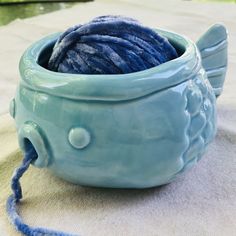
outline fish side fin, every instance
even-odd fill
[[[210,83],[213,88],[216,97],[222,93],[227,67],[227,44],[228,46],[227,37],[227,30],[223,25],[219,24],[215,24],[198,40],[196,44],[199,50],[201,55],[203,68],[205,69],[208,79]]]

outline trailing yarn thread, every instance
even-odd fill
[[[130,18],[118,16],[101,16],[94,19],[88,23],[83,25],[77,25],[67,30],[60,35],[54,47],[48,63],[48,69],[53,71],[65,73],[96,74],[121,74],[135,72],[151,68],[178,57],[176,50],[167,39],[161,36],[151,29],[142,25],[137,21]],[[17,205],[22,198],[22,191],[20,183],[20,179],[27,170],[32,162],[37,158],[37,153],[31,145],[26,152],[23,160],[21,166],[16,169],[12,178],[11,186],[13,193],[7,200],[7,212],[10,220],[17,230],[23,234],[29,236],[72,236],[72,235],[61,232],[40,228],[33,228],[24,223],[21,217],[18,213]]]
[[[176,50],[169,42],[166,38],[160,35],[155,31],[150,28],[144,26],[137,21],[131,18],[119,16],[110,16],[108,15],[95,18],[91,21],[83,25],[77,25],[71,28],[70,28],[60,35],[54,47],[48,63],[48,69],[56,72],[82,74],[121,74],[141,71],[161,64],[178,57]]]
[[[13,194],[8,198],[6,208],[7,206],[7,211],[10,222],[13,224],[17,231],[18,231],[27,236],[76,236],[74,235],[68,234],[61,232],[47,229],[43,228],[35,228],[31,227],[24,223],[21,217],[18,212],[17,205],[23,197],[20,183],[20,179],[23,175],[28,169],[30,165],[37,157],[38,155],[32,145],[25,153],[25,156],[23,160],[21,165],[15,171],[13,175],[11,183],[11,187],[13,192]]]

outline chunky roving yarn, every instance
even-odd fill
[[[100,16],[83,25],[77,25],[67,30],[61,34],[56,43],[48,63],[48,69],[53,71],[67,73],[96,74],[121,74],[135,72],[148,69],[178,57],[176,50],[169,42],[169,41],[150,28],[143,26],[137,21],[131,18],[119,16]]]
[[[7,210],[8,216],[11,222],[15,227],[17,231],[18,231],[24,235],[29,236],[73,236],[72,234],[68,234],[63,232],[53,230],[37,227],[32,227],[24,223],[23,219],[21,217],[18,212],[18,208],[17,205],[23,197],[20,183],[20,179],[23,175],[28,169],[30,165],[38,156],[33,146],[30,146],[28,150],[25,152],[25,156],[21,164],[15,171],[12,178],[11,185],[12,190],[13,194],[8,198],[6,208],[7,206]]]

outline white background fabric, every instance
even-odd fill
[[[79,234],[84,236],[91,235],[162,235],[181,236],[185,235],[204,236],[231,236],[236,235],[236,80],[236,4],[210,3],[202,3],[186,1],[162,1],[158,0],[142,1],[129,0],[121,1],[103,1],[92,2],[80,4],[72,8],[24,20],[17,20],[6,26],[0,27],[0,112],[1,116],[0,121],[0,177],[0,235],[13,236],[17,234],[8,223],[4,210],[6,197],[9,193],[9,183],[11,172],[21,159],[18,149],[13,120],[7,115],[2,115],[7,112],[10,99],[14,96],[15,87],[19,79],[18,66],[19,59],[26,47],[43,36],[57,31],[61,31],[75,24],[85,22],[96,16],[104,14],[120,14],[130,16],[138,19],[146,25],[169,29],[185,35],[196,41],[213,23],[223,22],[229,30],[229,65],[224,92],[217,101],[218,115],[218,134],[201,161],[195,167],[171,184],[163,187],[144,190],[122,190],[87,188],[76,186],[65,182],[53,176],[45,170],[37,169],[32,167],[23,179],[24,200],[21,206],[21,213],[27,223],[33,226],[42,226]]]

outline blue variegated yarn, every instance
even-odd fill
[[[118,16],[100,16],[83,25],[77,25],[62,33],[55,45],[48,64],[48,69],[53,71],[65,73],[98,74],[121,74],[135,72],[148,69],[173,59],[178,56],[175,48],[171,45],[167,39],[161,36],[153,30],[140,24],[138,21],[130,18]]]
[[[36,228],[28,226],[30,225],[25,224],[18,212],[17,204],[19,203],[22,198],[22,191],[20,183],[20,179],[25,172],[26,172],[30,165],[38,156],[32,145],[25,153],[25,156],[22,162],[21,166],[16,169],[13,175],[11,183],[11,187],[13,192],[13,194],[8,198],[6,208],[7,208],[7,212],[9,219],[16,229],[18,231],[24,235],[29,236],[73,236],[73,235],[58,231],[43,228],[35,227]]]

